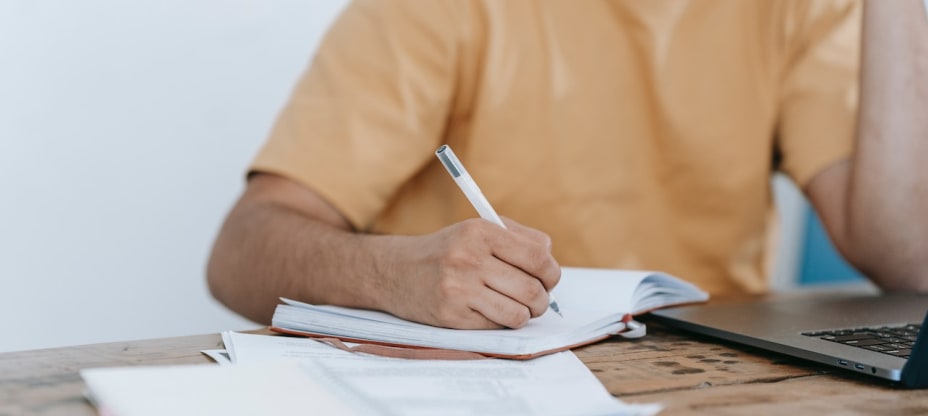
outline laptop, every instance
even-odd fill
[[[667,325],[701,334],[805,359],[855,372],[898,382],[905,387],[920,388],[928,387],[928,330],[920,330],[927,325],[928,295],[904,294],[881,295],[834,295],[826,297],[808,297],[788,299],[773,299],[741,303],[713,303],[665,309],[652,312],[653,319]]]

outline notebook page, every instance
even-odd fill
[[[358,319],[349,315],[350,309],[333,307],[319,307],[305,308],[298,302],[288,301],[288,305],[279,305],[274,316],[274,326],[307,331],[319,334],[393,343],[504,354],[522,354],[559,347],[569,341],[580,342],[591,337],[589,331],[603,327],[609,322],[617,321],[615,313],[578,309],[563,318],[549,311],[542,316],[531,320],[526,326],[517,329],[477,330],[466,331],[437,327],[406,321],[383,313],[371,311],[360,311],[364,319]],[[346,313],[330,313],[334,310]]]
[[[633,296],[639,283],[647,277],[650,272],[642,271],[632,271],[609,269],[563,267],[562,276],[559,283],[552,292],[557,298],[562,311],[566,316],[577,310],[594,310],[608,312],[620,316],[633,311]]]

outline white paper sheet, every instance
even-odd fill
[[[346,415],[359,414],[352,406],[333,394],[331,390],[321,385],[302,368],[294,363],[279,362],[257,366],[234,365],[230,366],[202,365],[148,367],[126,367],[87,369],[80,372],[87,385],[89,394],[102,415],[131,416],[199,415],[238,416],[292,414]]]
[[[332,356],[352,356],[351,352],[344,351],[310,338],[247,334],[227,331],[223,333],[223,338],[226,349],[233,353],[233,364],[254,364],[277,361],[284,359],[326,358]],[[346,344],[350,346],[357,344]]]
[[[301,362],[306,370],[347,402],[362,405],[359,409],[364,414],[380,409],[390,414],[407,415],[557,415],[599,415],[654,414],[661,409],[656,405],[628,405],[611,396],[580,360],[572,352],[562,352],[527,361],[518,361],[494,359],[470,361],[406,360],[374,357],[342,356]]]
[[[375,414],[382,411],[390,414],[411,415],[441,414],[522,415],[655,414],[661,407],[654,405],[627,405],[611,396],[587,368],[572,352],[564,352],[527,361],[496,360],[454,361],[393,359],[350,353],[311,339],[224,332],[223,337],[226,348],[235,359],[235,364],[252,365],[266,365],[273,362],[290,361],[301,367],[312,378],[331,389],[337,397],[353,405],[363,414]]]

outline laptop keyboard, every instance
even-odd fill
[[[903,326],[891,327],[857,328],[853,329],[832,330],[808,332],[802,333],[802,335],[818,338],[829,341],[866,349],[908,359],[920,328],[921,324],[911,324]]]

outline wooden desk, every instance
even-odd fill
[[[794,359],[687,334],[681,334],[649,322],[649,335],[639,340],[614,339],[578,349],[576,353],[613,394],[628,402],[660,402],[666,404],[665,414],[757,415],[764,414],[928,414],[928,390],[916,391],[898,389],[889,383],[819,366]],[[93,415],[95,411],[82,398],[83,384],[77,370],[88,367],[206,363],[212,362],[198,351],[205,349],[222,348],[219,335],[197,336],[122,342],[0,354],[0,415]]]

